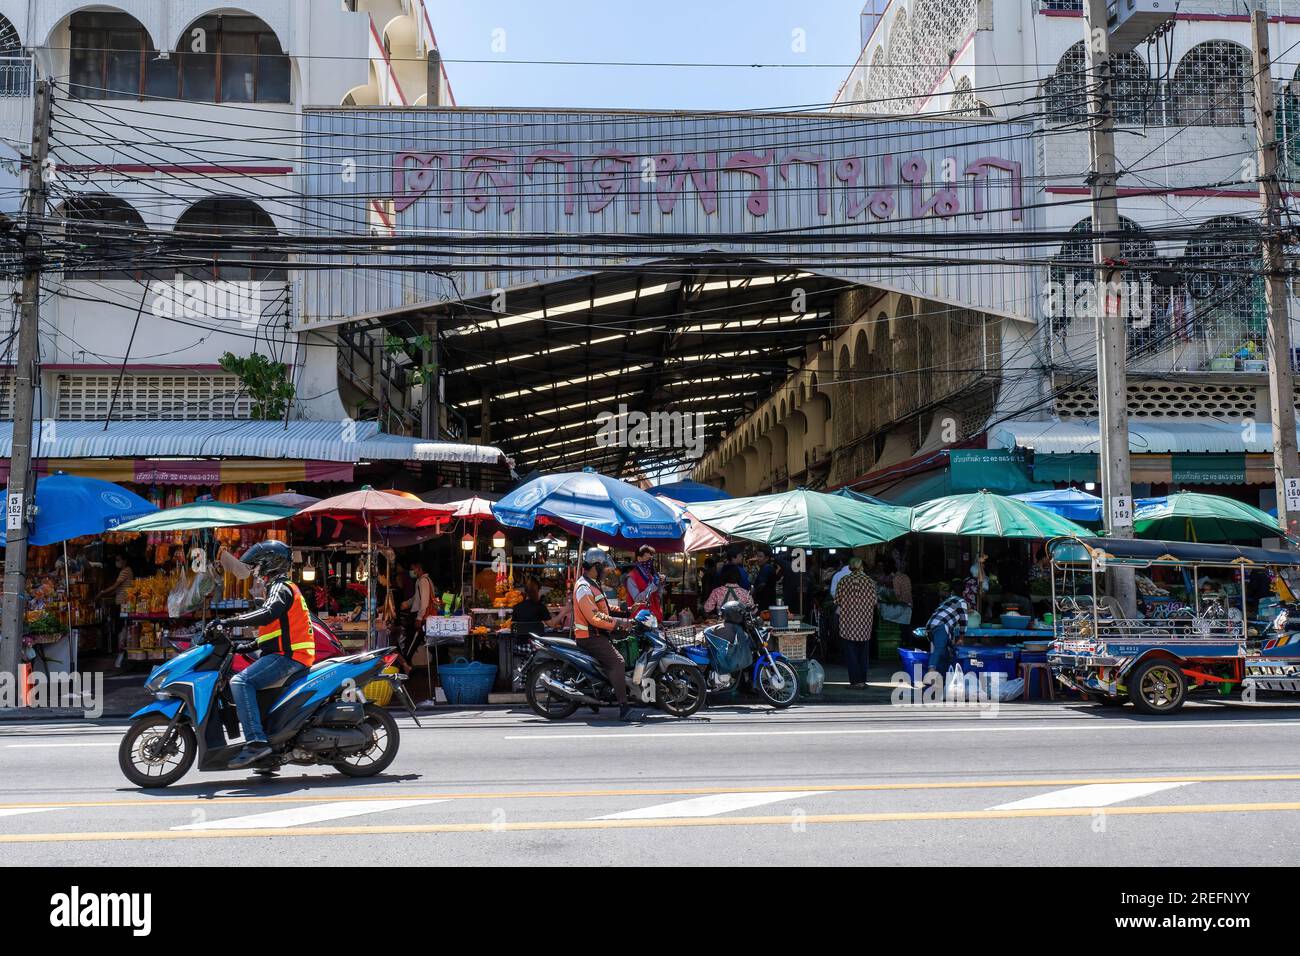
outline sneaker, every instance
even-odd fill
[[[629,722],[633,720],[632,711],[631,707],[625,704],[620,708],[618,720],[624,722]]]
[[[241,751],[231,761],[228,766],[232,770],[245,768],[271,754],[272,750],[265,741],[249,741]]]

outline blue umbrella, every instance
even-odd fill
[[[682,480],[675,482],[663,484],[650,488],[649,493],[658,497],[665,497],[686,504],[727,499],[733,497],[720,489],[691,480]]]
[[[37,480],[35,496],[36,516],[29,529],[28,543],[32,545],[47,545],[86,535],[102,534],[131,519],[158,511],[155,505],[121,486],[98,479],[58,473]],[[0,534],[0,544],[4,544],[4,537]]]
[[[495,517],[503,525],[531,530],[539,518],[592,530],[604,535],[629,539],[677,539],[685,534],[687,523],[667,503],[632,485],[587,469],[583,471],[541,476],[518,487],[491,506]]]
[[[1010,497],[1049,511],[1076,522],[1102,522],[1102,498],[1074,488],[1039,490],[1038,491],[1012,495]]]

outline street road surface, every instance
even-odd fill
[[[0,724],[0,858],[9,865],[515,864],[1069,865],[1295,864],[1300,861],[1300,708],[1205,705],[1162,719],[1094,706],[1004,705],[995,717],[967,711],[817,706],[777,712],[759,706],[712,709],[681,723],[652,713],[641,724],[625,725],[589,715],[548,723],[524,711],[447,711],[421,715],[422,730],[401,716],[401,752],[387,775],[359,782],[314,767],[268,779],[236,773],[192,774],[167,791],[137,791],[119,774],[116,749],[124,723]]]

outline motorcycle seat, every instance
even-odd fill
[[[569,637],[538,635],[533,635],[534,639],[547,644],[576,649],[579,645],[577,640]]]

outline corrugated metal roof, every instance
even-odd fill
[[[1189,453],[1268,453],[1272,451],[1271,426],[1266,422],[1256,423],[1253,428],[1246,428],[1241,421],[1191,420],[1162,420],[1132,417],[1129,421],[1130,452],[1134,454]],[[1032,447],[1037,454],[1098,453],[1100,446],[1099,424],[1095,419],[1053,420],[1009,421],[990,429],[989,447]]]
[[[112,421],[106,431],[103,421],[70,421],[44,420],[32,428],[35,458],[276,458],[347,462],[374,460],[419,461],[494,465],[502,459],[502,452],[494,446],[432,441],[383,433],[376,422],[334,421],[158,420]],[[0,422],[0,458],[11,458],[13,422]]]

